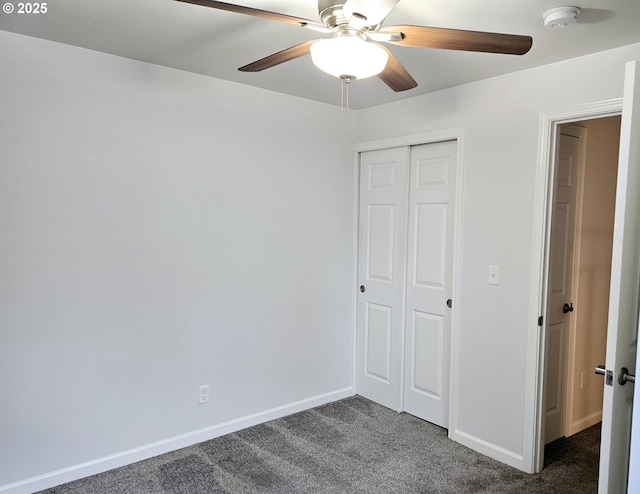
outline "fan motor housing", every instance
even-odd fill
[[[344,4],[345,3],[338,0],[318,0],[318,10],[320,14],[325,10],[329,8],[335,7],[339,7],[342,8]]]
[[[322,23],[328,27],[332,28],[348,22],[343,13],[343,9],[344,3],[333,0],[318,0],[318,10]]]

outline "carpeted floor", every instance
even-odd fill
[[[325,493],[330,494],[451,493],[596,494],[600,430],[597,426],[567,439],[561,439],[547,446],[545,468],[541,474],[529,475],[474,452],[448,439],[445,430],[407,414],[398,414],[361,397],[356,396],[208,441],[145,461],[42,491],[41,494],[136,494],[141,493],[174,494]]]

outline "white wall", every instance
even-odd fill
[[[353,114],[335,107],[143,63],[0,31],[0,446],[0,490],[29,491],[180,446],[239,427],[352,394],[352,350],[354,310],[354,221]],[[197,391],[200,384],[211,384],[211,404],[197,405]]]
[[[483,81],[357,112],[356,142],[366,142],[459,127],[465,128],[465,148],[461,274],[459,309],[459,353],[456,357],[459,367],[454,370],[457,385],[453,398],[455,409],[452,425],[454,437],[461,442],[520,468],[526,468],[532,452],[527,449],[525,414],[531,415],[525,395],[528,333],[534,324],[529,318],[534,198],[540,137],[538,129],[540,112],[621,97],[625,61],[640,58],[640,44]],[[492,264],[499,265],[501,285],[488,286],[488,266]]]

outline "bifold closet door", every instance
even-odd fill
[[[357,338],[357,362],[356,382],[357,393],[394,410],[401,410],[402,355],[405,306],[405,289],[408,192],[409,148],[403,147],[361,153],[360,168],[359,275],[359,282]]]
[[[451,298],[454,206],[456,159],[456,140],[413,146],[410,155],[409,205],[408,226],[406,300],[404,378],[404,411],[446,428],[448,428],[450,347],[451,339],[451,310],[447,301]]]

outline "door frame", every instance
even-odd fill
[[[528,473],[537,473],[542,470],[544,463],[544,407],[545,337],[546,321],[539,325],[539,317],[545,316],[547,307],[547,281],[549,266],[549,250],[551,215],[553,208],[553,185],[557,135],[561,124],[621,115],[622,111],[622,98],[545,111],[540,114],[539,123],[539,142],[534,204],[534,226],[532,240],[531,278],[529,309],[529,321],[527,339],[527,357],[525,387],[525,429],[523,455],[524,465]]]
[[[360,181],[359,153],[398,147],[413,146],[455,140],[457,153],[455,191],[454,199],[455,203],[453,234],[452,276],[452,285],[451,289],[453,304],[451,311],[451,336],[449,394],[449,437],[452,438],[453,432],[458,429],[455,418],[457,414],[457,397],[456,392],[458,381],[459,343],[459,313],[462,302],[460,295],[461,275],[462,223],[463,203],[465,128],[455,128],[438,131],[386,139],[355,143],[353,147],[355,182],[357,188]],[[356,390],[356,384],[357,318],[354,322],[353,337],[353,351],[352,386]],[[358,219],[359,189],[356,189],[355,197],[354,228],[354,234],[357,238],[359,226]],[[401,354],[401,379],[404,383],[405,359],[404,350]],[[400,407],[404,410],[404,387],[400,389]],[[405,330],[401,336],[401,344],[404,349],[405,342]],[[359,249],[358,241],[356,242],[356,260]],[[357,305],[357,294],[354,298],[354,304]],[[357,265],[355,277],[357,278]]]

